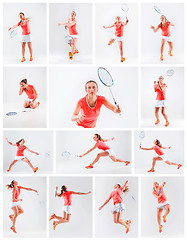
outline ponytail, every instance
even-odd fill
[[[125,193],[129,191],[129,190],[128,186],[126,186],[123,191]],[[118,188],[121,188],[121,185],[120,184],[116,184],[120,187]]]
[[[11,189],[14,188],[14,180],[12,180],[11,183],[6,185],[7,189]]]
[[[63,194],[63,193],[67,191],[66,188],[66,186],[64,184],[61,188],[61,193],[57,196],[61,197]]]
[[[99,134],[95,134],[98,139],[99,140],[104,142],[104,138],[103,140]]]
[[[158,145],[161,149],[162,147],[162,145],[158,139],[155,140],[157,147]]]
[[[21,141],[24,139],[22,139],[17,142],[16,143],[17,146],[19,146]]]

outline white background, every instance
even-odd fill
[[[131,161],[131,131],[91,131],[93,130],[86,131],[82,131],[58,131],[56,134],[56,156],[57,162],[56,167],[57,173],[68,173],[72,174],[73,173],[80,174],[80,173],[84,174],[104,173],[104,174],[109,173],[131,173],[131,164],[127,166],[123,163],[118,163],[114,162],[108,157],[103,157],[95,164],[93,169],[85,169],[85,167],[93,161],[96,157],[99,152],[102,152],[102,150],[96,149],[87,155],[82,158],[74,157],[77,155],[81,155],[93,147],[96,143],[93,139],[95,133],[100,134],[103,139],[109,139],[115,137],[113,141],[106,142],[106,144],[114,150],[116,157],[126,161]],[[71,153],[71,157],[69,159],[62,157],[62,152],[67,151]]]
[[[36,63],[46,63],[46,50],[47,44],[46,46],[47,41],[46,36],[46,4],[42,3],[6,3],[3,7],[3,19],[4,23],[3,28],[3,34],[4,32],[3,39],[4,43],[3,47],[4,53],[3,52],[4,59],[4,63],[9,64],[13,64],[18,63],[23,65],[23,64],[27,63],[31,64]],[[30,56],[29,51],[26,45],[26,62],[21,63],[21,58],[22,56],[21,47],[22,31],[21,26],[15,29],[18,30],[18,34],[14,38],[10,38],[8,30],[11,27],[17,24],[20,20],[19,13],[22,12],[25,14],[25,17],[31,17],[30,24],[31,32],[32,36],[33,56],[33,62],[29,61]]]
[[[3,82],[3,91],[4,113],[4,127],[46,127],[46,98],[47,98],[46,94],[47,89],[46,82],[46,68],[44,67],[4,67]],[[38,97],[40,101],[40,106],[35,109],[31,109],[31,112],[25,113],[21,113],[15,116],[6,116],[6,113],[10,111],[24,111],[23,105],[25,100],[28,98],[25,92],[20,96],[19,94],[20,86],[19,84],[21,80],[26,78],[29,85],[33,85],[38,93]]]
[[[87,63],[92,63],[92,4],[84,3],[52,3],[49,8],[50,8],[49,32],[50,62],[55,64],[60,63]],[[65,23],[70,17],[72,11],[76,11],[76,25],[79,37],[76,45],[78,50],[79,50],[79,54],[74,55],[73,61],[69,60],[69,53],[70,49],[69,45],[65,41],[65,36],[70,34],[65,29],[63,25],[58,27],[58,23]]]
[[[95,9],[95,55],[97,63],[120,63],[120,53],[118,43],[117,41],[110,46],[107,45],[109,41],[115,32],[115,27],[108,29],[104,29],[103,26],[109,26],[113,25],[116,21],[116,16],[121,16],[121,21],[126,22],[126,18],[125,14],[121,9],[121,2],[118,3],[97,3]],[[125,63],[134,64],[138,62],[138,5],[134,3],[128,3],[129,10],[127,14],[129,20],[128,24],[124,28],[124,42],[123,46],[124,52],[124,57],[126,58]]]
[[[67,128],[76,127],[76,123],[71,121],[71,118],[77,103],[79,99],[84,97],[86,95],[85,88],[85,83],[90,80],[95,80],[98,84],[99,88],[98,95],[105,96],[112,104],[113,102],[109,89],[101,83],[98,77],[96,67],[74,67],[73,72],[71,67],[61,68],[50,68],[50,85],[49,83],[50,91],[50,127],[55,127],[57,128],[62,127]],[[103,106],[102,106],[99,118],[98,118],[96,127],[109,128],[122,128],[137,127],[138,115],[138,68],[133,68],[108,67],[106,68],[110,73],[114,80],[114,85],[111,89],[117,102],[122,110],[121,117],[119,114],[115,114],[111,111]]]
[[[175,238],[179,239],[179,238],[183,237],[184,231],[184,178],[182,177],[142,177],[141,182],[141,229],[142,237],[147,237],[151,238],[155,237],[159,238],[162,237],[162,239],[167,238]],[[163,232],[160,234],[158,230],[158,226],[156,214],[157,210],[157,199],[152,195],[153,189],[153,182],[157,182],[161,184],[166,181],[166,186],[164,187],[164,191],[166,195],[168,201],[171,207],[171,210],[167,218],[167,223],[163,223]],[[163,215],[165,211],[163,211]],[[178,223],[177,218],[179,221]]]
[[[5,139],[6,137],[11,142],[15,144],[18,141],[23,138],[25,139],[25,144],[29,149],[39,153],[40,155],[36,155],[26,150],[24,152],[25,157],[27,157],[33,165],[34,167],[38,167],[39,168],[37,172],[38,173],[33,173],[31,168],[29,167],[27,163],[23,162],[19,162],[19,161],[12,167],[11,174],[22,173],[32,174],[43,173],[47,174],[48,173],[53,173],[53,135],[52,131],[22,131],[18,130],[20,131],[4,131],[3,154],[3,170],[5,174],[11,162],[13,161],[17,151],[17,147],[12,146],[7,143]],[[49,153],[51,157],[45,157],[44,153]]]
[[[144,67],[141,71],[141,127],[152,127],[156,128],[160,127],[164,127],[165,121],[159,110],[160,122],[157,126],[154,124],[156,120],[155,115],[156,92],[154,92],[154,81],[158,81],[159,76],[163,76],[165,78],[164,81],[167,85],[166,94],[166,113],[168,117],[170,123],[169,128],[175,128],[184,126],[184,70],[182,67],[178,68],[172,68],[175,72],[172,77],[166,77],[166,71],[171,67]]]
[[[4,237],[14,238],[17,237],[19,238],[24,237],[30,238],[35,237],[46,237],[46,210],[47,212],[46,205],[46,178],[44,177],[4,177],[3,184],[3,225]],[[22,215],[18,216],[16,223],[16,228],[17,234],[13,233],[10,229],[12,224],[9,218],[9,214],[13,214],[11,207],[12,197],[12,192],[5,187],[6,185],[11,183],[12,179],[18,181],[18,186],[26,187],[34,189],[38,191],[39,195],[32,191],[21,190],[20,198],[22,198],[21,207],[23,208],[24,212]]]
[[[183,166],[180,170],[177,170],[177,166],[172,166],[168,165],[162,161],[157,161],[156,164],[155,169],[156,173],[161,174],[166,174],[170,173],[175,174],[179,174],[184,173],[184,131],[145,131],[145,138],[140,140],[139,135],[140,131],[135,131],[134,136],[134,145],[135,173],[145,173],[150,169],[152,165],[152,161],[153,157],[156,157],[157,155],[154,150],[147,151],[145,150],[141,150],[139,147],[141,142],[143,148],[150,148],[154,146],[154,140],[159,139],[163,147],[167,147],[171,146],[171,149],[163,149],[163,151],[167,156],[169,161],[172,162],[181,163]]]
[[[142,63],[154,63],[161,64],[160,57],[161,36],[161,32],[160,28],[155,34],[150,27],[152,25],[156,27],[160,24],[160,15],[154,9],[154,2],[152,3],[142,3],[141,8],[141,45]],[[167,41],[165,44],[164,53],[164,61],[161,63],[172,63],[170,64],[184,63],[184,3],[170,3],[172,2],[164,3],[159,3],[155,3],[158,8],[159,7],[163,15],[165,15],[167,19],[175,25],[174,27],[170,26],[171,34],[173,41],[173,57],[168,56],[168,50],[169,50]]]
[[[72,213],[71,218],[69,223],[61,224],[57,226],[55,232],[52,227],[53,221],[49,222],[49,233],[50,237],[70,237],[74,238],[87,237],[92,237],[92,197],[93,193],[86,195],[72,195]],[[49,180],[49,215],[52,215],[54,213],[58,216],[62,216],[63,212],[62,209],[64,205],[63,198],[55,197],[55,191],[57,185],[60,193],[61,186],[63,185],[67,186],[69,190],[77,192],[83,192],[83,193],[91,191],[92,192],[92,177],[51,177]]]
[[[116,238],[123,237],[138,237],[138,179],[135,177],[124,177],[118,176],[120,177],[97,177],[95,185],[95,225],[96,237],[105,237],[112,238],[110,237]],[[125,231],[125,227],[119,224],[115,224],[113,221],[113,215],[111,211],[114,207],[112,198],[110,201],[100,212],[98,209],[108,198],[114,189],[114,185],[119,184],[122,186],[128,179],[129,192],[123,194],[124,205],[127,211],[123,211],[122,219],[126,220],[129,219],[132,221],[129,233],[126,235]],[[133,196],[136,201],[133,200],[131,196]]]

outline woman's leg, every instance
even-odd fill
[[[10,171],[12,167],[18,160],[13,160],[10,165],[8,169]]]
[[[164,209],[157,208],[157,221],[159,226],[161,226],[161,217],[163,210]]]
[[[166,209],[164,216],[163,217],[165,220],[166,223],[166,218],[167,216],[170,212],[170,205],[168,204],[164,206],[165,211]]]
[[[173,42],[168,42],[169,48],[169,55],[172,56],[173,44]]]
[[[13,221],[12,227],[16,228],[15,227],[16,222],[18,215],[18,210],[17,206],[13,207],[12,206],[13,214],[13,219],[12,223]]]
[[[121,217],[123,213],[122,211],[121,213],[117,213],[116,217],[117,221],[117,223],[118,223],[126,227],[126,229],[129,225],[128,222],[122,219]]]
[[[60,220],[55,223],[59,224],[64,223],[68,223],[70,221],[71,215],[72,214],[66,214],[66,217],[64,218],[58,219]]]
[[[121,60],[125,59],[123,57],[123,42],[122,41],[118,41],[120,52]]]
[[[73,43],[71,47],[71,52],[73,55],[76,49],[76,44],[78,40],[79,39],[75,38],[73,39]]]
[[[22,43],[22,57],[25,58],[25,50],[26,42],[22,42],[21,45]]]
[[[26,43],[28,44],[29,51],[30,53],[30,57],[32,57],[33,52],[32,47],[32,43],[30,42]]]
[[[104,151],[105,152],[100,152],[102,153],[97,154],[97,156],[94,161],[90,164],[92,166],[99,161],[100,157],[104,157],[109,156],[109,153]]]
[[[155,107],[155,116],[158,123],[159,121],[159,107]]]
[[[160,157],[154,157],[152,163],[152,168],[153,170],[156,164],[156,161],[162,161],[164,160]]]
[[[110,157],[112,161],[117,162],[121,162],[125,163],[128,162],[120,159],[116,159],[116,157],[114,156],[108,156]]]
[[[23,106],[25,107],[23,108],[29,108],[30,106],[30,101],[26,101],[28,100],[25,101]]]
[[[166,41],[167,40],[163,39],[161,41],[161,56],[163,56],[164,46]]]
[[[168,121],[168,120],[167,116],[165,112],[165,107],[162,107],[161,112],[163,116],[166,121],[167,123]]]
[[[34,101],[35,102],[31,102],[30,105],[30,107],[33,109],[37,108],[39,105],[38,103]]]
[[[111,38],[108,44],[108,45],[112,45],[110,44],[114,43],[115,40]]]
[[[30,161],[26,158],[26,157],[21,160],[24,162],[25,162],[31,167],[33,171],[37,169],[35,168],[34,168]]]
[[[180,164],[172,162],[171,162],[167,160],[167,161],[164,162],[169,165],[174,165],[178,166]]]

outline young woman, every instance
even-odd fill
[[[98,86],[96,82],[92,80],[91,80],[86,83],[85,88],[87,95],[79,100],[77,104],[72,117],[72,121],[75,121],[77,125],[86,128],[93,128],[96,126],[97,118],[98,118],[100,114],[100,110],[102,106],[103,105],[115,113],[120,113],[121,111],[120,107],[119,109],[119,104],[117,107],[110,103],[105,97],[97,95],[98,91]]]
[[[109,197],[105,202],[99,209],[100,210],[109,202],[111,198],[113,199],[114,207],[112,213],[113,213],[113,217],[114,223],[117,223],[122,225],[125,226],[126,230],[126,233],[128,233],[130,228],[131,220],[128,220],[126,221],[121,218],[123,213],[125,209],[123,202],[122,196],[123,192],[125,192],[124,193],[128,191],[128,187],[127,185],[128,181],[126,181],[124,185],[123,184],[122,188],[120,184],[116,184],[114,187],[114,191],[111,193]]]
[[[157,94],[156,98],[155,111],[156,120],[155,125],[158,125],[160,121],[159,118],[159,110],[161,107],[161,112],[166,122],[165,126],[166,128],[169,124],[168,118],[165,111],[166,106],[165,101],[166,98],[165,93],[167,86],[163,81],[164,81],[164,77],[162,76],[160,76],[158,80],[158,82],[154,81],[154,90]]]
[[[90,191],[86,193],[72,191],[68,190],[67,186],[63,185],[61,188],[61,192],[57,194],[58,188],[57,186],[56,189],[55,196],[62,197],[63,197],[64,202],[63,213],[63,217],[57,216],[54,214],[53,213],[49,219],[50,222],[52,219],[56,219],[59,221],[53,221],[53,229],[55,230],[57,225],[60,224],[64,223],[68,223],[70,220],[71,215],[72,211],[71,210],[72,198],[72,194],[81,195],[86,195],[91,193]]]
[[[27,79],[24,79],[19,83],[20,85],[19,95],[22,95],[24,91],[27,95],[27,98],[24,103],[24,108],[30,108],[34,109],[38,107],[40,104],[36,90],[33,85],[29,85],[27,82]]]
[[[18,186],[18,182],[14,180],[9,184],[5,186],[7,187],[7,188],[12,190],[12,206],[11,208],[13,212],[13,214],[9,215],[9,217],[12,222],[12,226],[9,228],[15,233],[17,233],[15,227],[16,222],[17,218],[19,215],[25,213],[20,205],[23,200],[19,198],[19,197],[21,190],[33,191],[37,193],[37,190],[20,186]]]
[[[172,56],[173,56],[172,52],[173,48],[173,41],[171,36],[170,27],[170,26],[174,26],[174,24],[168,21],[164,15],[162,15],[160,19],[161,21],[161,22],[157,27],[156,29],[154,26],[151,26],[151,30],[152,28],[154,32],[157,32],[160,28],[162,32],[161,35],[161,55],[160,60],[162,61],[164,60],[163,56],[164,46],[166,41],[168,42],[169,48],[169,55]]]
[[[76,18],[76,13],[77,12],[73,11],[72,10],[70,18],[66,21],[68,22],[62,23],[58,23],[58,26],[64,25],[67,30],[68,28],[69,34],[72,38],[73,36],[73,42],[74,43],[70,44],[71,50],[71,52],[69,52],[69,59],[72,60],[73,58],[73,54],[75,54],[79,53],[79,52],[76,47],[76,42],[77,44],[78,38],[79,38],[78,33],[76,29],[76,21],[75,16]]]
[[[112,25],[107,27],[105,26],[102,27],[106,29],[110,28],[115,27],[115,33],[110,40],[108,44],[109,45],[111,45],[115,40],[118,41],[120,51],[121,61],[122,62],[126,61],[125,60],[125,58],[123,56],[123,34],[124,26],[127,25],[128,21],[127,19],[125,23],[121,21],[121,19],[118,15],[116,18],[116,22]]]
[[[23,12],[20,12],[19,15],[20,19],[21,19],[19,23],[8,29],[8,31],[9,31],[18,27],[21,26],[22,30],[22,42],[21,40],[22,46],[22,58],[21,62],[22,62],[26,61],[25,56],[25,47],[27,42],[30,54],[30,61],[33,61],[32,51],[33,53],[32,46],[32,39],[30,27],[30,19],[29,17],[25,18],[25,16]]]
[[[159,140],[157,138],[154,142],[154,146],[150,148],[142,148],[140,144],[140,149],[145,150],[154,150],[158,155],[158,156],[153,158],[152,164],[152,168],[147,172],[155,172],[155,168],[154,170],[156,163],[156,161],[162,161],[169,165],[176,165],[178,170],[179,169],[180,169],[182,165],[183,164],[180,164],[168,161],[167,155],[161,150],[164,149],[170,149],[171,147],[172,146],[168,147],[163,147]]]
[[[33,171],[35,173],[38,169],[38,167],[34,168],[30,161],[29,162],[28,158],[24,156],[24,150],[26,150],[37,155],[39,155],[39,153],[33,151],[28,148],[23,144],[25,144],[25,140],[23,139],[20,140],[14,144],[8,141],[7,137],[6,140],[10,145],[18,147],[17,148],[17,152],[15,158],[10,165],[7,171],[8,172],[10,172],[12,167],[16,162],[21,161],[26,162],[30,167]]]
[[[170,205],[167,201],[167,199],[163,189],[166,184],[166,182],[165,182],[161,185],[160,186],[158,182],[155,182],[153,186],[153,196],[157,198],[158,199],[157,214],[157,219],[159,227],[159,231],[161,234],[163,226],[161,223],[161,218],[163,210],[165,210],[165,214],[163,216],[163,222],[166,223],[166,218],[170,211]]]
[[[100,135],[99,134],[95,134],[93,138],[94,141],[96,141],[96,143],[93,148],[92,148],[85,153],[79,156],[80,157],[82,157],[86,155],[92,151],[97,148],[103,150],[103,151],[97,154],[97,156],[93,162],[84,168],[93,168],[93,165],[99,161],[100,157],[104,157],[109,156],[112,161],[117,162],[122,162],[126,164],[126,167],[129,163],[130,165],[130,161],[126,161],[119,159],[116,158],[113,149],[106,145],[105,142],[111,141],[114,140],[114,137],[110,139],[102,139]]]

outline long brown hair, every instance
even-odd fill
[[[155,140],[157,147],[158,145],[161,149],[162,147],[162,145],[158,139]]]
[[[26,78],[22,80],[21,79],[21,83],[27,84],[27,79]],[[26,91],[26,88],[24,88],[24,91]]]
[[[95,134],[95,135],[98,139],[99,140],[104,142],[104,138],[103,140],[99,134]]]
[[[21,141],[24,139],[22,139],[17,142],[16,143],[17,146],[19,146]]]
[[[7,188],[10,189],[14,188],[14,180],[12,180],[11,183],[6,185]]]
[[[65,185],[64,184],[61,188],[61,193],[57,196],[61,197],[65,191],[66,193],[67,191],[67,189]]]
[[[125,193],[129,191],[129,189],[127,185],[123,191]],[[116,184],[120,187],[118,188],[121,188],[121,185],[120,184]]]
[[[167,19],[165,15],[161,15],[161,17],[164,17],[166,22],[168,22],[170,25],[170,23]],[[161,29],[163,26],[162,21],[161,23]]]

